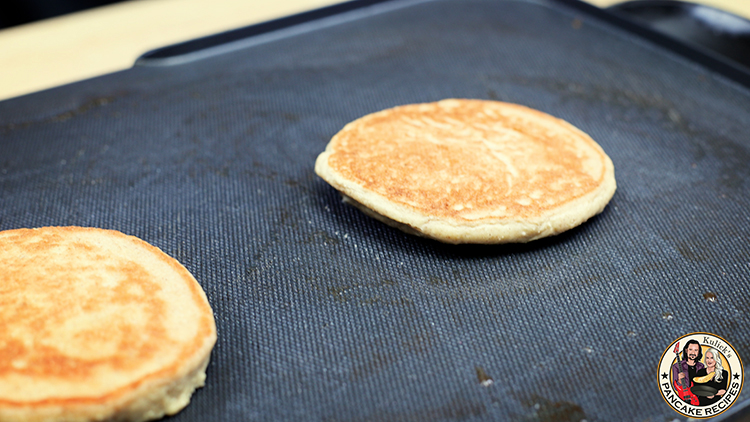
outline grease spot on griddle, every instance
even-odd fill
[[[0,133],[4,133],[18,129],[24,129],[36,123],[63,122],[78,115],[83,114],[92,109],[107,105],[115,101],[117,97],[113,96],[105,96],[103,97],[98,97],[87,100],[77,107],[71,110],[65,111],[38,121],[29,121],[17,123],[10,123],[6,125],[0,126]]]
[[[355,419],[361,421],[391,421],[416,422],[442,420],[458,421],[463,420],[472,420],[483,415],[487,412],[487,408],[482,402],[459,396],[458,396],[448,402],[435,407],[429,407],[412,411],[400,412],[392,407],[387,406],[377,410],[376,413],[363,419]],[[336,414],[326,416],[324,420],[332,422],[345,421],[351,421]]]
[[[374,352],[367,358],[363,362],[353,367],[350,376],[351,380],[354,381],[367,377],[379,372],[392,363],[395,359],[391,356],[383,353]]]
[[[350,281],[339,283],[329,280],[322,280],[311,276],[307,281],[310,286],[317,291],[325,294],[328,299],[343,304],[355,304],[361,306],[394,306],[406,310],[410,309],[414,307],[414,301],[410,298],[399,294],[394,290],[398,284],[390,279],[384,278],[377,281],[369,282],[361,281],[363,282]]]
[[[565,401],[560,401],[554,402],[546,398],[536,395],[532,395],[530,399],[523,402],[531,411],[531,415],[526,419],[537,422],[581,422],[586,420],[586,416],[581,406],[577,404]]]
[[[690,240],[677,243],[676,247],[679,253],[685,258],[695,262],[703,262],[708,260],[709,256],[708,249],[706,245],[702,245],[696,240]]]
[[[449,283],[445,280],[437,276],[430,276],[428,280],[428,284],[435,286],[447,286]]]
[[[334,245],[338,245],[341,241],[327,232],[322,230],[315,231],[317,232],[309,234],[303,242],[305,244],[311,244]]]
[[[409,351],[415,353],[423,353],[429,350],[433,347],[433,341],[431,331],[427,331],[423,333],[416,333],[409,339],[403,343],[404,347]]]
[[[708,301],[711,302],[716,302],[717,298],[716,294],[711,292],[707,292],[703,294],[703,298]]]
[[[477,379],[480,385],[484,387],[488,387],[492,385],[494,381],[486,372],[481,366],[475,366],[475,368]]]

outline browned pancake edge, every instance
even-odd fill
[[[5,296],[6,304],[0,311],[0,382],[15,383],[19,393],[7,392],[0,396],[0,421],[81,421],[111,419],[134,421],[148,420],[175,413],[186,406],[194,389],[203,385],[211,350],[216,340],[216,329],[212,311],[202,288],[183,266],[157,248],[135,237],[111,230],[75,227],[47,227],[36,229],[19,229],[0,232],[0,263],[6,270],[0,277],[0,295]],[[182,306],[195,313],[187,319],[196,325],[183,329],[174,324],[174,310]],[[101,380],[102,374],[111,374],[114,387]],[[75,283],[85,283],[92,290],[76,291]],[[171,356],[164,362],[153,355],[160,353]],[[179,304],[165,303],[172,293]],[[120,309],[134,311],[123,315],[112,313]],[[153,279],[154,273],[169,280]],[[81,281],[82,274],[93,279]],[[44,317],[35,317],[33,311]],[[150,317],[155,321],[144,323]]]
[[[613,164],[601,147],[586,134],[563,120],[521,105],[485,100],[449,99],[433,103],[405,105],[367,115],[350,123],[334,136],[316,162],[315,172],[368,214],[394,226],[448,243],[493,243],[524,242],[556,234],[576,226],[602,211],[616,190]]]

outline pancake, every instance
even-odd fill
[[[344,196],[345,201],[357,207],[368,215],[406,232],[453,244],[464,243],[492,244],[497,243],[526,242],[561,233],[579,225],[603,210],[616,190],[613,162],[591,137],[565,121],[525,106],[495,101],[463,99],[448,99],[431,103],[403,105],[364,116],[348,124],[332,138],[315,162],[315,172]]]
[[[175,260],[142,240],[115,231],[74,227],[49,227],[37,229],[20,229],[0,232],[0,382],[0,421],[86,421],[99,420],[144,421],[176,413],[187,405],[194,390],[204,384],[205,372],[216,337],[214,318],[205,294],[191,274]]]

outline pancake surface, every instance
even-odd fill
[[[459,99],[448,99],[432,103],[404,105],[367,115],[348,124],[332,138],[325,150],[316,160],[315,172],[343,194],[345,199],[369,215],[402,230],[448,243],[494,243],[525,242],[556,234],[574,227],[602,211],[616,190],[613,164],[601,147],[586,134],[563,120],[524,106],[494,101]]]
[[[175,260],[142,240],[115,231],[74,227],[48,227],[39,229],[22,229],[0,232],[0,406],[0,421],[74,421],[107,420],[142,421],[176,413],[187,405],[194,389],[203,385],[206,367],[216,338],[214,317],[204,292],[189,272]]]

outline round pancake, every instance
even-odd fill
[[[216,338],[215,321],[205,294],[191,274],[175,260],[142,240],[115,231],[74,227],[49,227],[37,229],[22,229],[0,232],[0,382],[0,421],[83,421],[98,420],[143,421],[176,413],[187,405],[194,389],[203,385],[206,367]]]
[[[599,145],[586,134],[563,120],[524,106],[494,101],[463,99],[448,99],[432,103],[404,105],[367,115],[348,124],[333,137],[314,165],[316,173],[340,192],[346,200],[371,216],[407,232],[424,236],[448,243],[493,243],[526,242],[563,232],[578,225],[602,211],[616,190],[613,164]]]

